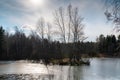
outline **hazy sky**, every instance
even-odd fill
[[[24,27],[22,26],[29,26],[25,29],[34,29],[34,27],[36,24],[38,19],[42,16],[44,16],[46,21],[54,23],[53,20],[53,12],[61,6],[66,8],[69,4],[71,4],[75,7],[78,7],[79,9],[80,15],[85,18],[84,19],[83,23],[85,24],[85,30],[84,28],[85,36],[88,37],[87,41],[95,41],[97,36],[101,35],[99,34],[103,34],[105,35],[113,33],[112,30],[113,28],[111,24],[107,22],[107,20],[104,14],[105,11],[104,2],[101,2],[105,0],[0,0],[0,25],[1,25],[7,30],[12,33],[14,26]]]

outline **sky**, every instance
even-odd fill
[[[41,16],[44,17],[46,22],[49,22],[54,24],[53,12],[60,7],[65,7],[65,8],[70,4],[74,7],[78,7],[80,16],[84,17],[83,24],[85,25],[84,32],[86,37],[89,37],[85,40],[88,41],[95,41],[97,37],[101,34],[107,35],[110,34],[114,34],[113,27],[113,25],[107,21],[107,20],[104,14],[105,10],[105,8],[103,0],[0,0],[0,25],[2,25],[5,30],[11,33],[14,32],[14,27],[17,26],[20,28],[25,29],[26,33],[27,31],[28,30],[35,29],[36,24],[38,20]],[[53,25],[53,30],[55,29]]]

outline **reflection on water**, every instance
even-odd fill
[[[0,62],[0,80],[22,80],[20,79],[27,80],[120,80],[120,59],[107,58],[101,59],[93,58],[95,59],[91,59],[91,65],[89,66],[84,66],[86,65],[80,66],[60,66],[56,65],[52,66],[46,66],[42,64],[35,63],[31,63],[27,61],[14,61]]]

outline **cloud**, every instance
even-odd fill
[[[111,29],[110,25],[105,24],[106,22],[106,20],[104,14],[104,10],[102,0],[42,0],[44,1],[44,5],[40,6],[33,5],[30,1],[31,0],[0,0],[0,17],[4,18],[4,20],[8,22],[0,23],[3,24],[8,24],[9,27],[9,24],[21,26],[28,26],[33,28],[36,26],[37,20],[42,16],[46,18],[44,19],[48,22],[54,23],[53,18],[53,12],[61,6],[66,8],[70,3],[71,5],[72,3],[73,7],[78,7],[80,12],[80,15],[85,18],[84,19],[83,23],[85,23],[85,35],[90,38],[87,39],[90,40],[95,41],[96,36],[97,36],[102,33],[103,34],[109,34],[109,33]],[[0,21],[2,21],[1,18]]]

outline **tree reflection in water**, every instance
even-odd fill
[[[60,68],[60,72],[58,72],[58,73],[54,75],[54,80],[78,80],[82,79],[82,70],[80,66],[60,66],[59,70]]]

